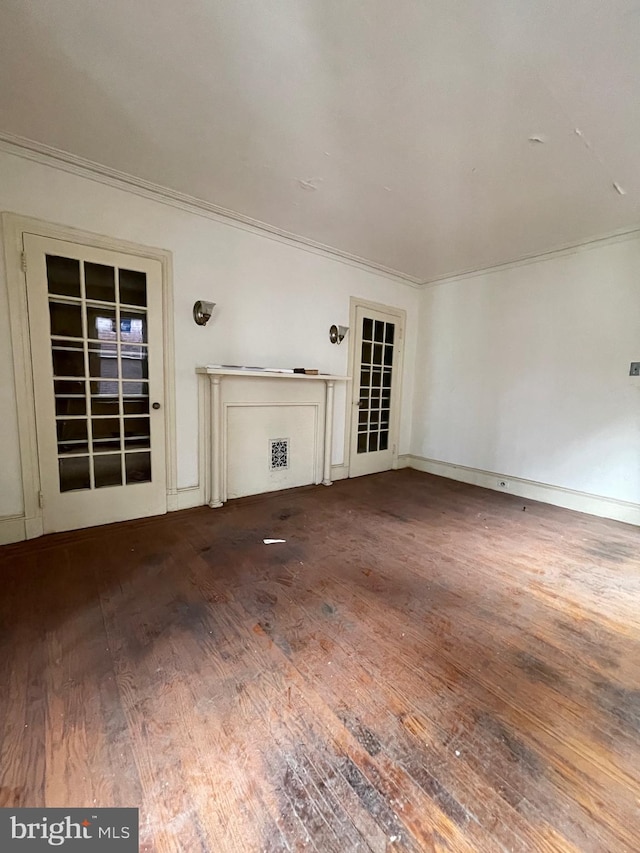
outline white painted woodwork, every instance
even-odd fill
[[[401,398],[405,316],[403,312],[381,305],[352,298],[350,315],[351,329],[350,373],[353,378],[351,385],[351,416],[350,433],[349,476],[352,477],[381,472],[397,466],[400,404]],[[361,410],[360,380],[362,363],[363,322],[365,318],[373,322],[390,323],[395,327],[393,353],[392,377],[387,448],[380,450],[359,452],[359,417]]]
[[[487,471],[412,455],[407,455],[400,458],[399,467],[409,467],[416,470],[498,491],[506,492],[527,500],[543,502],[581,512],[640,526],[640,502],[625,501],[601,496],[504,474],[496,471]],[[506,488],[499,484],[506,483]]]
[[[210,414],[209,438],[210,442],[209,466],[205,474],[210,485],[209,506],[218,507],[229,499],[316,483],[331,485],[333,399],[335,383],[348,382],[348,377],[331,375],[307,375],[245,370],[241,371],[202,366],[196,371],[207,390],[209,404],[204,403]],[[286,439],[288,443],[288,466],[282,469],[272,470],[270,440]]]
[[[168,312],[168,332],[175,326],[175,349],[177,437],[166,446],[175,448],[177,501],[180,508],[210,501],[204,474],[209,468],[208,416],[200,409],[194,365],[220,361],[318,366],[340,376],[350,372],[348,353],[353,331],[339,347],[328,343],[328,328],[333,323],[348,324],[350,295],[407,310],[399,453],[495,472],[502,479],[511,474],[640,506],[640,444],[635,427],[640,393],[638,381],[627,375],[629,361],[638,359],[640,305],[638,235],[596,243],[583,248],[445,283],[425,292],[318,253],[266,238],[242,226],[195,213],[137,188],[89,179],[82,169],[0,152],[0,208],[104,235],[99,243],[164,247],[167,251],[152,250],[169,271],[173,254],[176,303]],[[25,287],[18,262],[5,245],[6,270],[0,267],[0,514],[0,541],[38,535],[37,490],[23,495],[20,462],[29,456],[28,403],[24,405],[24,379],[14,379],[12,340],[23,346],[14,326],[24,321],[21,305],[7,300],[7,273],[13,288]],[[345,385],[336,381],[332,459],[334,476],[345,455]],[[217,313],[205,329],[194,327],[190,308],[199,297],[218,302]],[[419,315],[421,325],[419,358],[415,354]],[[198,455],[199,418],[204,447]]]
[[[31,351],[43,532],[48,533],[85,527],[163,513],[167,508],[164,412],[162,273],[159,261],[25,233],[24,242]],[[150,482],[133,482],[119,486],[95,487],[92,473],[89,487],[70,491],[62,491],[58,467],[58,444],[56,434],[56,409],[54,393],[54,372],[51,353],[51,336],[46,255],[56,256],[143,272],[146,277],[146,331],[148,350],[149,402],[159,404],[157,411],[149,406],[151,467]],[[89,451],[83,451],[83,458],[91,459],[91,470],[97,445],[89,440]],[[86,422],[87,418],[76,415],[66,419],[66,423]],[[90,417],[91,407],[87,407],[88,420],[95,426],[106,421]],[[102,379],[92,383],[114,385],[113,381]],[[105,305],[102,310],[110,314],[111,306]],[[124,427],[122,416],[114,418]]]
[[[306,403],[297,404],[226,405],[224,427],[226,439],[226,484],[225,495],[227,500],[245,496],[311,484],[319,481],[320,473],[318,469],[319,411],[321,404]],[[289,466],[285,469],[270,470],[270,440],[283,438],[288,441]]]
[[[636,108],[640,75],[640,16],[637,0],[463,0],[441,3],[411,0],[370,0],[366,3],[286,0],[273,4],[260,0],[177,3],[83,0],[45,3],[33,1],[0,4],[0,128],[203,200],[211,205],[425,280],[506,262],[630,227],[640,222],[640,111]],[[299,282],[306,293],[325,284],[314,278]],[[619,196],[614,181],[627,192]]]
[[[334,394],[335,381],[329,378],[326,382],[326,394],[324,424],[324,438],[323,485],[328,486],[332,484],[331,475],[332,438],[333,422]]]
[[[163,285],[168,289],[173,276],[175,300],[168,298],[166,336],[175,335],[175,349],[165,343],[166,377],[175,372],[175,429],[172,433],[169,406],[167,410],[168,472],[171,468],[169,456],[174,453],[173,497],[186,490],[198,487],[201,503],[209,502],[202,474],[205,453],[199,453],[198,385],[194,365],[220,362],[321,367],[331,374],[347,376],[349,335],[340,346],[332,345],[327,334],[332,323],[349,324],[349,298],[353,294],[408,310],[407,354],[415,349],[418,289],[342,261],[265,236],[232,223],[182,210],[156,197],[145,197],[130,188],[119,188],[0,150],[0,210],[21,212],[23,216],[38,218],[38,228],[51,228],[50,223],[64,223],[97,241],[96,245],[122,246],[162,260],[164,272]],[[0,265],[0,442],[5,451],[0,457],[0,516],[31,516],[30,496],[22,492],[20,443],[27,434],[22,424],[30,405],[17,406],[25,381],[15,379],[12,353],[13,321],[21,322],[22,307],[11,305],[11,327],[6,285],[8,274],[12,290],[25,287],[12,237],[5,226],[5,236],[10,238],[13,255],[5,248],[8,270]],[[346,382],[335,386],[332,466],[345,463]],[[400,452],[409,452],[413,356],[405,364]],[[206,328],[195,327],[191,312],[194,301],[202,298],[217,302],[216,312]],[[300,282],[323,283],[312,294]]]

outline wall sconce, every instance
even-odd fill
[[[330,327],[329,334],[329,339],[332,344],[340,344],[349,330],[349,327],[334,324]]]
[[[216,303],[198,300],[194,303],[193,310],[193,317],[196,324],[200,326],[205,326],[211,317],[216,304]]]

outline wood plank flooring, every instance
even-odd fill
[[[197,509],[158,518],[53,536],[0,549],[0,806],[139,806],[143,851],[319,851],[542,851],[639,851],[640,841],[640,530],[407,470],[237,502],[219,510]],[[286,539],[284,544],[264,545],[266,537]]]

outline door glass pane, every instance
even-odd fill
[[[91,343],[88,350],[89,362],[89,375],[96,378],[117,379],[118,375],[117,347],[116,343],[95,344]]]
[[[143,343],[147,341],[146,317],[146,313],[139,313],[125,308],[121,308],[120,317],[120,339],[125,343]]]
[[[126,359],[146,360],[148,356],[147,353],[147,346],[144,344],[127,344],[123,343],[120,348],[121,356]]]
[[[60,416],[71,415],[82,415],[86,414],[86,403],[85,396],[79,397],[73,397],[60,395],[56,395],[55,400],[56,415]]]
[[[389,450],[389,425],[395,328],[395,324],[363,317],[362,326],[362,341],[360,375],[359,408],[356,448],[358,453],[370,453]]]
[[[140,395],[148,397],[148,382],[145,380],[134,380],[136,381],[123,380],[122,384],[123,390],[123,396],[125,399],[130,397]]]
[[[68,345],[76,342],[67,342],[67,345],[58,345],[54,340],[52,347],[52,355],[53,373],[55,377],[76,376],[84,376],[85,370],[84,353],[81,342],[79,342],[79,347]]]
[[[115,296],[115,271],[113,267],[103,265],[89,262],[85,262],[84,266],[85,274],[85,282],[86,298],[90,300],[98,300],[113,303],[116,301]]]
[[[80,396],[84,398],[85,394],[85,384],[84,380],[54,380],[54,391],[56,396]]]
[[[146,380],[148,377],[148,355],[146,347],[122,345],[121,350],[121,374],[123,379],[132,380]]]
[[[93,460],[94,468],[94,475],[95,487],[99,488],[111,486],[118,486],[122,485],[122,458],[120,453],[115,454],[108,454],[95,456]]]
[[[81,305],[78,303],[67,303],[58,301],[50,300],[49,305],[51,331],[51,335],[78,338],[83,338]]]
[[[113,397],[118,395],[118,382],[110,379],[98,381],[93,381],[89,383],[90,391],[92,397],[107,396]]]
[[[87,261],[81,266],[78,260],[47,255],[51,353],[54,375],[54,387],[60,490],[65,491],[120,486],[151,481],[149,394],[148,388],[147,293],[146,274]]]
[[[149,401],[148,396],[136,395],[131,395],[123,399],[124,409],[124,415],[133,414],[144,414],[149,412]]]
[[[55,256],[47,255],[46,260],[48,287],[48,291],[52,294],[69,296],[81,298],[80,266],[78,260]]]
[[[62,455],[85,453],[88,451],[88,443],[87,422],[85,418],[65,418],[56,420],[56,428],[58,447],[58,453]]]
[[[151,480],[151,454],[148,452],[125,453],[126,480],[128,484],[134,483],[147,482]]]
[[[125,445],[126,449],[134,449],[141,448],[148,449],[150,446],[150,422],[149,418],[128,417],[124,421]]]
[[[122,391],[125,414],[134,414],[138,412],[129,408],[138,406],[143,412],[148,412],[149,408],[148,381],[122,381]]]
[[[118,394],[104,394],[100,395],[95,395],[91,397],[91,413],[94,415],[113,415],[118,416],[120,413],[120,403]]]
[[[80,415],[86,413],[86,403],[85,384],[84,379],[74,380],[62,380],[56,379],[54,382],[54,390],[56,413],[58,415]]]
[[[90,489],[89,456],[80,456],[82,457],[60,458],[59,461],[60,492],[64,492],[81,489]]]
[[[101,341],[116,341],[116,314],[115,310],[108,307],[87,306],[87,333],[89,338]]]
[[[120,302],[126,304],[146,307],[147,303],[146,286],[146,273],[123,269],[119,269],[120,298]]]
[[[121,446],[120,437],[120,420],[117,418],[94,418],[92,420],[93,449],[94,453],[107,451],[120,450]]]

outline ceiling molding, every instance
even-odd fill
[[[640,237],[640,224],[635,226],[555,247],[547,251],[515,258],[487,267],[469,269],[424,280],[384,266],[352,254],[286,231],[206,201],[143,179],[30,139],[0,131],[0,150],[11,154],[128,192],[197,215],[308,251],[377,274],[401,284],[420,289],[441,285],[539,262],[574,253],[578,250]]]
[[[424,282],[419,278],[292,233],[212,203],[143,179],[30,139],[0,131],[0,150],[122,190],[235,227],[330,258],[415,288],[421,287]]]
[[[423,281],[421,285],[424,289],[489,274],[497,273],[518,267],[532,264],[574,254],[579,251],[591,248],[597,248],[615,243],[640,237],[640,224],[629,228],[620,229],[603,235],[591,237],[582,241],[569,243],[546,251],[509,260],[492,266],[468,270],[446,275]]]

